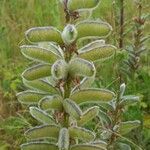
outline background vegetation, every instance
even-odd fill
[[[15,150],[19,149],[19,145],[24,141],[23,133],[25,129],[32,125],[34,122],[25,110],[21,106],[16,99],[16,93],[24,89],[20,76],[26,65],[28,65],[26,60],[20,53],[19,45],[22,45],[25,41],[24,36],[24,32],[28,29],[35,26],[40,26],[53,25],[61,28],[60,22],[63,21],[63,16],[61,16],[61,12],[57,0],[0,0],[0,71],[0,150],[7,150],[11,148]],[[150,149],[150,86],[150,78],[149,41],[148,37],[149,33],[150,18],[149,14],[150,5],[148,0],[142,0],[142,17],[146,20],[144,26],[142,26],[142,32],[143,30],[142,38],[147,38],[144,43],[145,51],[141,53],[140,58],[139,66],[137,70],[136,69],[134,78],[126,74],[123,70],[127,70],[127,69],[123,62],[129,59],[129,53],[124,49],[128,49],[134,42],[134,31],[136,31],[136,25],[134,19],[138,14],[138,5],[136,0],[124,0],[124,31],[123,38],[124,44],[121,50],[119,57],[114,57],[111,61],[96,65],[99,69],[96,80],[96,81],[94,86],[101,87],[108,87],[112,89],[118,89],[120,82],[126,82],[127,86],[127,94],[135,94],[140,96],[141,102],[137,105],[132,105],[126,114],[125,113],[124,120],[141,119],[143,126],[135,130],[132,135],[128,135],[134,142],[143,147],[143,149]],[[120,25],[119,21],[120,17],[121,0],[102,0],[102,1],[98,8],[94,11],[93,18],[99,18],[109,23],[113,26],[113,34],[105,41],[113,44],[119,48],[120,29]]]

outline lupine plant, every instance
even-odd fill
[[[125,85],[121,85],[120,95],[119,96],[113,92],[106,89],[92,88],[91,85],[94,81],[96,70],[94,64],[94,62],[107,59],[113,56],[117,49],[116,47],[106,43],[101,39],[108,36],[112,29],[109,24],[100,20],[91,20],[87,17],[90,16],[93,9],[99,4],[99,0],[61,0],[60,2],[64,10],[66,21],[63,31],[51,26],[30,28],[25,34],[25,37],[30,44],[21,46],[21,51],[24,56],[33,62],[34,65],[25,70],[22,74],[23,81],[25,85],[29,90],[24,91],[17,94],[18,100],[29,107],[29,111],[33,118],[34,118],[41,124],[26,131],[25,135],[27,139],[27,143],[21,145],[21,150],[101,150],[112,149],[111,145],[113,145],[117,138],[116,134],[109,134],[113,131],[126,133],[126,129],[130,128],[130,131],[137,126],[138,122],[121,122],[118,115],[122,110],[122,106],[133,98],[123,96]],[[88,123],[97,117],[101,119],[99,123],[103,126],[102,132],[103,140],[95,133],[89,129],[85,128]],[[79,48],[78,41],[87,40],[91,42]],[[109,106],[112,111],[108,111],[108,116],[104,111],[105,106]],[[93,104],[91,108],[89,104]]]

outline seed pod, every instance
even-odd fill
[[[66,112],[72,117],[76,119],[80,119],[81,115],[82,115],[82,111],[78,105],[73,101],[68,99],[66,99],[63,101],[63,105]]]
[[[57,139],[59,135],[59,130],[60,130],[59,126],[53,125],[41,125],[43,126],[38,126],[30,129],[25,132],[25,136],[28,138],[34,140],[32,139],[36,140],[35,139],[37,140],[38,139],[51,138],[49,137],[54,138],[56,138]]]
[[[97,60],[109,58],[115,54],[116,49],[117,48],[111,45],[102,45],[97,47],[95,46],[92,48],[87,47],[87,51],[85,47],[84,50],[84,51],[79,52],[78,58],[79,57],[85,59],[89,61],[97,61]]]
[[[21,145],[21,150],[58,150],[58,147],[56,145],[46,142],[29,142],[31,143],[26,143]]]
[[[32,45],[24,45],[20,47],[21,49],[22,54],[29,59],[35,61],[39,62],[48,63],[52,64],[53,63],[58,59],[60,58],[60,56],[51,51],[47,49]]]
[[[93,63],[83,59],[77,58],[75,58],[71,60],[69,64],[69,74],[72,76],[85,76],[90,77],[94,75],[96,71],[95,68],[94,64]]]
[[[65,79],[67,77],[68,73],[68,64],[64,61],[66,60],[59,60],[55,62],[52,67],[51,72],[53,77],[57,79]]]
[[[77,37],[77,33],[78,34],[76,29],[74,25],[68,24],[64,29],[62,33],[62,38],[65,44],[68,45],[69,45],[75,41]]]
[[[68,129],[66,128],[62,128],[59,133],[58,146],[59,150],[68,150],[69,148],[69,136]]]
[[[91,143],[91,144],[102,147],[107,148],[107,143],[101,140],[97,140]]]
[[[101,0],[68,0],[68,1],[67,5],[69,10],[72,11],[80,9],[87,9],[96,7],[100,1]]]
[[[17,94],[18,101],[24,104],[37,104],[41,98],[42,98],[47,95],[44,93],[39,92],[35,91],[27,90],[28,91],[24,91]]]
[[[46,64],[39,64],[37,65],[36,65],[27,69],[22,73],[22,77],[26,79],[27,80],[35,80],[41,78],[47,77],[51,75],[51,66]]]
[[[40,100],[39,105],[39,107],[45,110],[52,110],[50,109],[58,110],[62,110],[63,106],[62,105],[62,100],[63,100],[61,96],[57,95],[53,95],[55,96],[50,96],[44,97],[44,98]]]
[[[54,87],[49,83],[45,80],[41,79],[37,80],[29,81],[25,79],[23,79],[23,82],[25,86],[31,89],[37,90],[43,92],[45,92],[53,94],[58,94],[59,93],[55,87]]]
[[[80,116],[80,120],[78,120],[78,126],[83,126],[84,125],[93,119],[98,115],[99,111],[99,107],[97,106],[93,106],[95,107],[92,107],[88,109],[84,112],[83,113],[81,117]]]
[[[95,139],[95,134],[91,131],[84,128],[78,127],[70,127],[69,130],[70,137],[73,139],[79,139],[84,141],[87,142],[91,141]]]
[[[71,94],[70,99],[74,100],[77,104],[88,103],[94,103],[98,102],[96,103],[103,101],[110,101],[114,98],[115,94],[112,92],[108,90],[96,88],[86,88],[88,89],[83,89],[79,91],[75,92]]]
[[[44,111],[36,107],[30,107],[30,113],[32,116],[33,117],[40,122],[44,124],[49,124],[54,123],[53,117],[48,114]]]
[[[54,27],[53,27],[47,26],[49,27],[35,27],[30,29],[25,32],[26,39],[31,42],[47,42],[45,41],[51,42],[49,41],[55,42],[60,44],[64,43],[63,42],[61,38],[61,32]]]
[[[83,38],[100,38],[105,37],[111,32],[112,28],[109,24],[101,21],[92,21],[87,20],[79,22],[76,26],[76,28],[78,32],[78,39]]]

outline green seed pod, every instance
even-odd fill
[[[26,31],[25,33],[26,39],[30,42],[48,42],[46,41],[51,42],[49,41],[55,42],[60,44],[64,43],[63,42],[61,38],[61,32],[54,27],[35,27],[33,28],[32,28]]]
[[[69,64],[69,74],[72,76],[85,76],[90,77],[94,75],[96,71],[95,67],[93,63],[83,59],[77,58],[75,58],[71,60]]]
[[[69,133],[67,128],[62,128],[59,133],[58,146],[59,150],[68,150],[69,148],[69,142],[70,144],[69,139]]]
[[[41,142],[37,141],[39,142],[34,142],[26,143],[21,145],[21,150],[58,150],[58,147],[56,145],[46,142]]]
[[[44,48],[32,45],[24,45],[20,47],[21,49],[22,54],[29,59],[35,61],[39,62],[48,63],[52,64],[53,63],[58,59],[60,58],[60,56],[49,50]]]
[[[77,145],[73,145],[70,150],[108,150],[106,148],[102,147],[89,144],[79,144]]]
[[[17,94],[18,101],[24,104],[37,104],[41,98],[42,98],[47,95],[44,93],[39,92],[35,91],[27,90],[28,91],[24,91]]]
[[[85,59],[89,61],[95,61],[103,59],[105,59],[109,58],[115,54],[116,49],[117,48],[111,45],[103,45],[96,47],[95,45],[94,47],[89,49],[88,47],[87,50],[84,48],[84,51],[79,52],[79,55],[77,55],[81,58]]]
[[[53,117],[48,114],[44,111],[36,107],[30,107],[30,113],[32,116],[33,117],[40,122],[44,124],[49,124],[54,123]]]
[[[93,119],[98,115],[99,111],[99,107],[98,106],[94,106],[90,108],[85,111],[80,118],[80,120],[78,120],[77,124],[78,122],[78,126],[83,126],[84,125]]]
[[[22,73],[22,77],[26,79],[27,80],[34,80],[50,76],[51,74],[51,66],[46,64],[40,64],[33,66],[27,69]]]
[[[93,141],[95,138],[95,134],[91,131],[84,128],[78,127],[70,127],[69,130],[70,137],[73,139],[78,139],[82,140],[86,142]]]
[[[63,101],[63,105],[66,112],[72,117],[76,119],[80,119],[81,115],[82,115],[82,111],[78,105],[73,101],[68,99],[66,99]]]
[[[74,100],[77,104],[88,103],[94,103],[104,101],[110,101],[114,98],[115,94],[112,92],[108,90],[96,88],[86,88],[88,89],[83,89],[79,91],[75,92],[71,94],[70,99]]]
[[[38,126],[30,129],[25,132],[25,136],[28,138],[33,140],[34,138],[34,140],[47,138],[55,138],[57,139],[59,135],[59,130],[60,130],[59,126],[53,125],[41,125],[43,126]]]
[[[99,4],[100,0],[68,0],[68,1],[67,5],[69,10],[72,11],[80,9],[86,9],[93,8],[97,6]]]
[[[101,140],[97,140],[91,143],[91,144],[102,147],[107,148],[107,143]]]
[[[65,79],[67,77],[68,73],[68,64],[64,61],[66,60],[59,60],[55,62],[52,66],[51,72],[53,77],[57,79]]]
[[[112,28],[109,24],[101,21],[94,21],[87,20],[79,22],[76,26],[76,28],[78,32],[78,39],[83,38],[100,38],[105,37],[111,32]]]
[[[58,110],[62,110],[63,106],[62,104],[62,100],[63,100],[61,96],[57,95],[53,95],[55,96],[50,96],[44,97],[44,98],[40,100],[39,105],[39,107],[45,110],[52,110],[50,109]]]
[[[77,37],[77,33],[78,34],[76,29],[74,25],[68,24],[64,29],[62,33],[62,38],[65,44],[68,45],[69,45],[75,41]]]
[[[29,81],[25,79],[23,79],[23,82],[25,86],[31,89],[38,90],[36,91],[46,92],[52,94],[58,94],[59,93],[57,89],[51,85],[48,81],[41,79],[37,80]]]

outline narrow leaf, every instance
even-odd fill
[[[101,140],[98,140],[91,143],[91,144],[102,147],[106,148],[107,147],[107,143]]]

